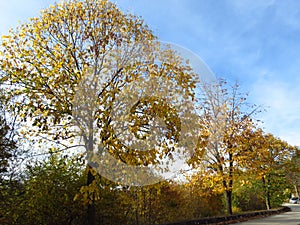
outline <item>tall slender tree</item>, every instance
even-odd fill
[[[233,184],[237,173],[246,159],[248,154],[243,143],[249,138],[255,129],[255,121],[250,117],[259,109],[247,103],[246,95],[239,92],[239,88],[238,84],[229,87],[225,81],[221,81],[212,85],[204,85],[203,89],[205,93],[200,110],[202,114],[200,123],[202,128],[199,138],[199,147],[189,162],[196,168],[202,168],[202,172],[209,183],[213,183],[215,192],[220,193],[224,193],[226,201],[227,214],[232,214],[232,200]]]

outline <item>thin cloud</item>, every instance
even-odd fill
[[[300,134],[299,130],[300,118],[300,103],[299,99],[300,93],[300,89],[292,85],[288,82],[278,80],[271,76],[260,79],[254,84],[252,90],[252,95],[256,101],[256,103],[266,106],[267,111],[259,115],[264,122],[263,126],[266,127],[266,131],[273,133],[278,136],[287,141],[291,144],[296,145],[300,145]]]

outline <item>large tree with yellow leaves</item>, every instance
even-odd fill
[[[44,140],[52,142],[58,151],[77,146],[70,143],[79,135],[83,142],[83,146],[88,154],[93,151],[94,140],[98,138],[103,146],[119,161],[136,166],[154,164],[158,158],[156,148],[149,151],[139,151],[127,147],[119,141],[112,126],[112,112],[116,106],[114,102],[121,90],[129,90],[136,80],[143,90],[143,82],[152,77],[156,78],[156,86],[166,87],[171,85],[174,92],[181,93],[180,99],[187,98],[192,98],[196,80],[191,68],[186,64],[170,50],[161,50],[155,36],[139,17],[121,12],[114,4],[106,0],[73,0],[53,5],[42,11],[40,16],[31,19],[2,37],[0,56],[1,76],[1,82],[8,86],[6,94],[11,103],[11,107],[18,107],[21,112],[21,117],[28,130],[24,131],[26,135],[42,137],[38,141]],[[152,117],[160,117],[165,122],[167,131],[165,134],[166,138],[176,143],[179,137],[180,127],[180,122],[173,108],[165,102],[176,102],[175,94],[167,101],[165,96],[145,97],[135,104],[131,113],[131,130],[137,138],[143,139],[150,131],[149,126]],[[95,215],[94,199],[92,194],[87,201],[88,207],[88,225],[96,224]],[[93,172],[89,171],[87,186],[93,186],[94,176]],[[95,137],[95,126],[100,131]],[[164,154],[168,153],[171,149],[165,148]],[[80,128],[74,131],[74,124]],[[93,100],[83,101],[89,97]]]

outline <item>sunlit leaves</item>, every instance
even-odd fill
[[[23,125],[22,134],[31,140],[36,139],[39,146],[50,145],[64,150],[74,146],[83,146],[88,155],[96,148],[101,155],[104,151],[120,162],[135,166],[144,166],[153,165],[167,157],[172,158],[172,153],[183,132],[182,125],[187,121],[180,121],[178,109],[181,101],[185,99],[193,99],[197,80],[192,68],[170,49],[162,48],[151,31],[141,18],[121,12],[114,4],[106,0],[71,0],[52,5],[41,12],[40,16],[31,19],[2,37],[2,43],[0,63],[1,67],[1,81],[8,86],[7,98],[10,103],[10,108],[18,107]],[[117,98],[123,95],[131,96],[132,92],[131,87],[136,88],[136,92],[141,101],[135,103],[130,120],[130,131],[137,139],[144,140],[156,139],[157,147],[151,146],[143,151],[128,145],[120,136],[112,121]],[[165,125],[158,129],[150,129],[153,120],[159,118]],[[153,89],[161,91],[157,95],[149,98],[141,95],[148,92],[150,97]],[[151,79],[156,81],[155,85],[144,85]],[[183,104],[187,112],[190,106]],[[156,135],[159,131],[161,135],[158,139]]]

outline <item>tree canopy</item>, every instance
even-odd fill
[[[22,24],[3,38],[2,43],[0,63],[1,67],[1,84],[10,85],[6,94],[11,109],[17,107],[20,111],[21,120],[28,129],[24,129],[24,135],[30,137],[34,136],[39,137],[38,142],[51,143],[57,151],[68,149],[82,145],[86,152],[91,163],[89,169],[103,164],[107,159],[99,163],[92,158],[95,149],[101,154],[105,151],[112,155],[116,163],[136,166],[129,169],[155,164],[172,150],[179,139],[178,133],[182,127],[178,120],[178,112],[172,107],[183,99],[193,99],[197,79],[191,67],[187,64],[170,49],[162,49],[156,38],[148,27],[139,17],[121,12],[114,4],[106,0],[74,0],[53,5],[43,11],[39,17],[33,18],[27,23]],[[137,139],[145,139],[152,131],[149,127],[155,117],[160,118],[167,125],[159,132],[163,135],[158,141],[159,145],[143,151],[133,148],[119,139],[124,137],[116,134],[120,131],[115,128],[113,118],[121,118],[118,113],[123,110],[124,102],[115,100],[127,96],[131,96],[136,95],[137,101],[131,111],[131,124],[129,128]],[[87,178],[87,185],[91,186],[95,178],[94,172],[90,171]],[[93,199],[89,209],[91,221],[95,221],[94,204]],[[116,174],[122,177],[124,169],[120,169]],[[147,175],[141,182],[149,181]],[[121,105],[117,114],[115,108]],[[136,86],[142,89],[131,90]],[[154,96],[149,95],[158,89]]]

